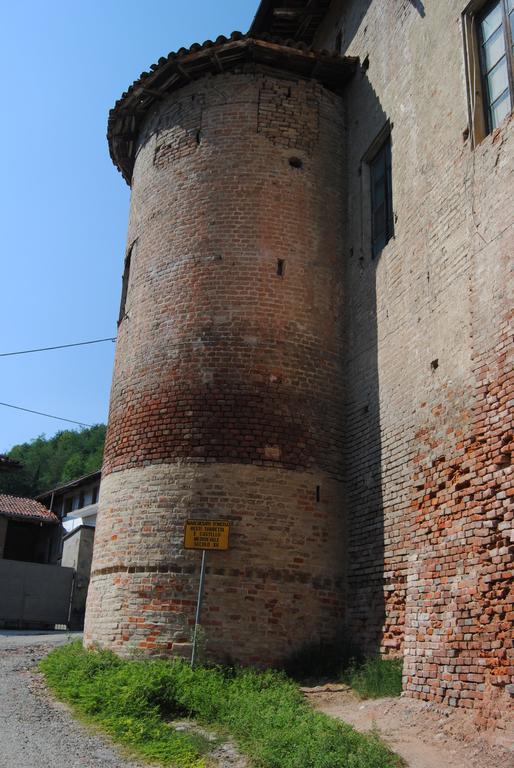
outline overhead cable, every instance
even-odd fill
[[[39,348],[20,351],[0,353],[0,357],[12,356],[40,352],[48,351],[81,346],[101,343],[109,341],[114,342],[116,341],[116,337],[111,337],[107,338],[69,344],[54,346],[43,348]]]
[[[82,427],[91,427],[95,425],[93,425],[82,422],[69,419],[26,408],[6,403],[0,402],[0,406],[2,406],[26,412],[50,418],[70,423],[76,424]]]

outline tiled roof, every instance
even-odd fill
[[[36,496],[37,499],[43,501],[48,498],[51,498],[52,494],[56,495],[61,494],[70,489],[74,489],[83,485],[88,485],[97,481],[100,481],[101,477],[101,470],[81,476],[72,480],[67,483],[58,486]]]
[[[0,516],[4,516],[11,519],[15,519],[55,524],[59,522],[58,517],[39,502],[31,499],[0,494]]]
[[[107,133],[111,158],[126,180],[130,184],[137,146],[138,133],[143,121],[154,104],[173,91],[209,73],[216,74],[225,72],[247,63],[260,64],[292,72],[300,77],[316,79],[329,89],[339,93],[355,71],[357,59],[343,57],[332,51],[315,51],[303,42],[295,40],[285,40],[266,34],[255,36],[234,32],[229,37],[221,36],[214,41],[208,40],[202,44],[196,43],[187,49],[182,48],[163,57],[132,84],[110,112]]]

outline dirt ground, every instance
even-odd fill
[[[142,764],[125,758],[105,739],[87,730],[73,718],[68,709],[54,700],[48,693],[41,677],[34,668],[38,660],[57,644],[73,639],[63,633],[37,637],[32,633],[14,633],[0,632],[0,768],[143,768]],[[346,721],[360,731],[375,730],[390,747],[404,758],[409,768],[514,768],[514,751],[509,751],[476,731],[468,713],[406,698],[360,701],[345,685],[304,686],[303,692],[314,707],[333,717]],[[217,743],[211,755],[212,763],[220,768],[246,768],[247,762],[232,745]],[[197,726],[186,722],[173,724],[180,730],[199,730]]]
[[[492,735],[477,733],[469,713],[403,697],[396,698],[361,701],[346,686],[334,685],[312,687],[303,687],[303,691],[313,706],[326,714],[349,723],[362,732],[374,730],[395,752],[403,757],[410,768],[514,768],[514,752],[494,743]]]

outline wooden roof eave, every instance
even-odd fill
[[[144,73],[122,97],[109,114],[108,136],[111,158],[129,185],[130,184],[138,134],[142,123],[154,103],[164,98],[174,91],[207,74],[218,74],[229,71],[239,64],[251,62],[285,70],[303,77],[315,77],[331,90],[340,91],[355,69],[356,59],[345,58],[326,52],[309,51],[305,45],[248,38],[227,41],[219,45],[208,44],[180,55],[172,54],[161,64],[155,65],[150,73]]]

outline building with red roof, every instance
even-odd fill
[[[59,553],[61,530],[58,517],[40,502],[32,499],[0,494],[0,559],[19,560],[28,562],[45,563],[55,562]]]

